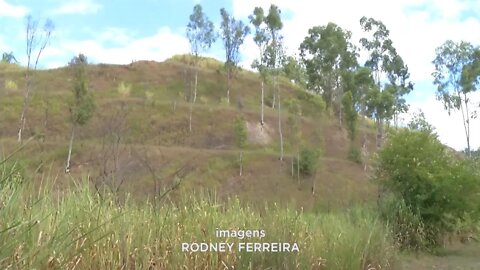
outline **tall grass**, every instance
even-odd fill
[[[60,192],[48,184],[41,187],[26,184],[4,185],[0,192],[0,269],[7,269],[223,269],[235,267],[235,269],[321,269],[383,269],[391,267],[394,253],[388,231],[371,212],[363,209],[356,209],[340,214],[315,215],[287,208],[271,207],[259,212],[241,204],[237,198],[220,204],[211,196],[186,196],[176,204],[167,203],[155,209],[150,202],[137,203],[127,200],[119,205],[113,196],[102,197],[89,188],[89,184],[83,183],[74,188]],[[232,252],[207,252],[203,253],[181,252],[182,242],[223,242],[236,243],[241,242],[296,242],[299,246],[299,252],[270,253],[266,252],[247,253],[236,250]],[[226,229],[264,229],[267,236],[263,239],[255,238],[215,238],[215,228]]]

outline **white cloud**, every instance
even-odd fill
[[[173,33],[169,27],[161,27],[155,35],[134,40],[127,37],[121,42],[125,42],[114,47],[106,46],[99,40],[94,40],[72,41],[73,40],[59,41],[57,46],[45,51],[45,56],[51,56],[51,59],[66,58],[70,58],[80,53],[84,54],[91,60],[98,63],[128,64],[135,60],[149,60],[162,61],[170,57],[175,54],[187,53],[189,49],[189,44],[187,39],[181,35]],[[63,66],[60,61],[51,60],[46,66],[50,68]],[[103,34],[106,39],[108,36],[108,30]]]
[[[53,10],[51,13],[55,15],[56,15],[79,14],[84,15],[98,12],[101,8],[102,7],[100,4],[96,3],[92,0],[74,0],[76,1],[72,1],[68,2]]]
[[[0,16],[13,17],[21,17],[25,16],[28,12],[29,11],[26,7],[18,5],[9,4],[8,2],[4,0],[0,0]]]

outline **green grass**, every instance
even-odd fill
[[[120,204],[113,196],[100,197],[87,184],[79,183],[75,188],[56,193],[47,185],[40,189],[27,185],[5,187],[0,192],[0,269],[118,269],[124,267],[131,269],[217,269],[232,265],[237,269],[263,269],[270,267],[277,269],[366,269],[370,267],[383,268],[391,267],[394,259],[394,251],[386,229],[369,210],[355,209],[346,213],[313,215],[288,208],[272,207],[264,209],[263,214],[241,204],[238,199],[231,199],[221,204],[216,201],[215,196],[198,195],[186,196],[176,205],[165,202],[155,209],[151,203],[133,203],[127,199]],[[223,242],[281,242],[298,243],[299,253],[251,253],[235,251],[223,253],[219,252],[195,253],[181,252],[182,242]],[[264,229],[267,236],[263,239],[255,238],[240,240],[236,238],[215,238],[215,228],[240,230],[245,229]]]

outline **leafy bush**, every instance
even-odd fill
[[[311,148],[303,148],[300,153],[300,160],[296,159],[295,158],[294,165],[294,170],[295,170],[299,169],[300,173],[304,176],[309,176],[313,175],[316,169],[318,164],[318,160],[320,155],[318,151],[310,149]]]
[[[417,215],[424,228],[425,240],[430,245],[436,245],[446,233],[457,231],[456,226],[468,217],[478,220],[480,209],[480,177],[468,160],[463,160],[454,154],[443,145],[430,130],[414,130],[402,129],[392,134],[389,141],[379,153],[375,178],[384,192],[380,195],[390,194],[403,203],[402,209],[397,209],[397,212],[410,211],[406,216]],[[404,222],[400,219],[389,220],[401,231],[395,232],[406,234],[409,230],[395,223]],[[410,245],[411,241],[402,241],[403,244]],[[381,198],[380,203],[386,203]]]
[[[118,85],[117,90],[118,94],[119,93],[121,97],[125,98],[130,96],[131,90],[131,85],[126,84],[123,82],[122,82]]]
[[[18,87],[15,81],[7,79],[4,84],[5,84],[5,89],[10,90],[17,90],[18,88]]]
[[[351,145],[349,149],[348,159],[358,164],[361,164],[362,162],[361,152],[357,146]]]

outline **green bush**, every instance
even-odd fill
[[[417,215],[424,227],[425,240],[430,245],[438,245],[446,233],[457,232],[457,224],[462,223],[467,217],[478,221],[480,209],[480,176],[475,171],[469,160],[464,160],[454,154],[442,144],[430,130],[415,130],[403,129],[393,133],[384,148],[379,152],[375,177],[383,191],[381,195],[390,194],[404,204],[402,211],[411,211],[406,215]],[[411,241],[401,241],[408,246]],[[395,220],[388,220],[394,223],[399,223]],[[401,228],[405,234],[409,231]],[[383,199],[379,203],[386,203]]]
[[[361,164],[362,162],[361,152],[357,146],[351,145],[349,149],[348,159],[358,164]]]
[[[318,164],[318,160],[320,155],[318,151],[310,149],[311,148],[303,148],[300,153],[300,161],[296,158],[294,162],[294,170],[296,171],[299,165],[299,170],[303,177],[304,176],[310,176],[314,174]]]

